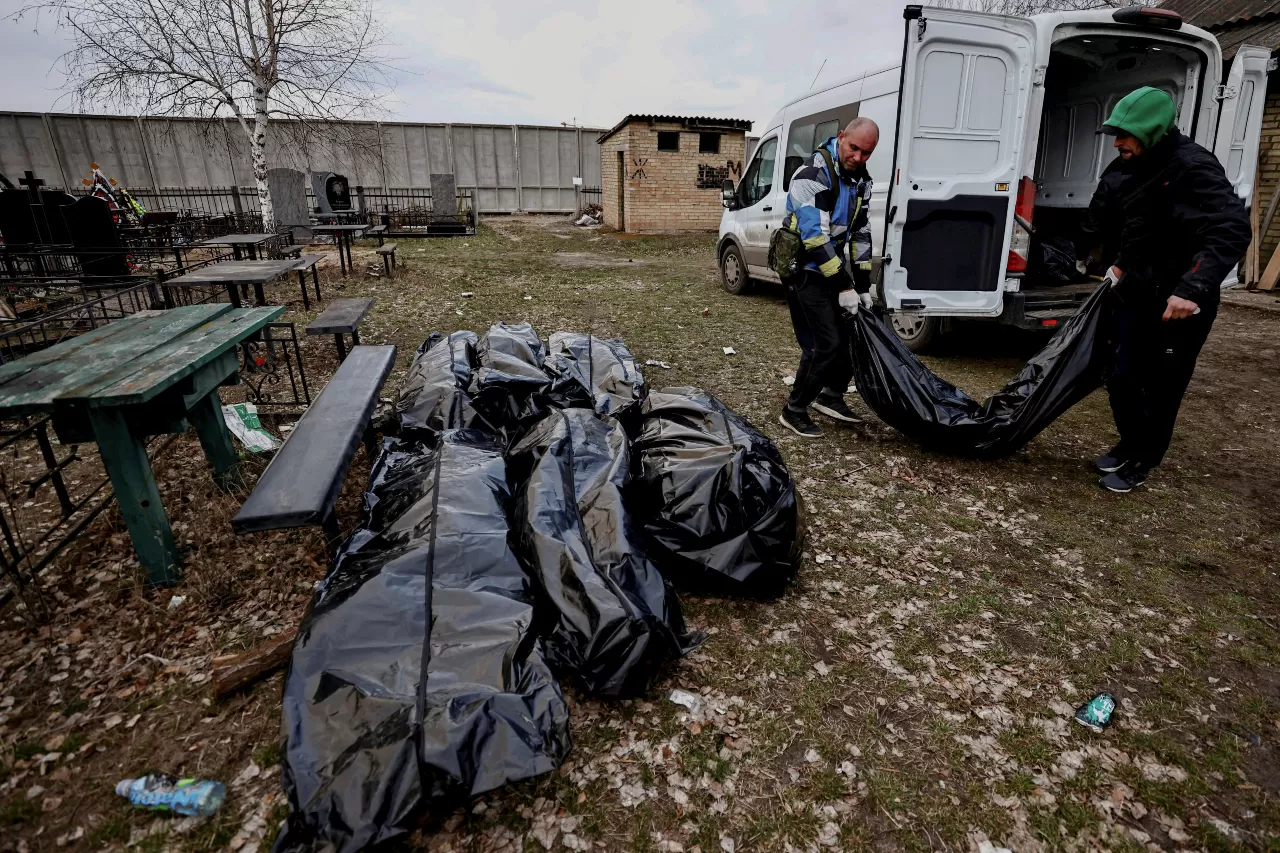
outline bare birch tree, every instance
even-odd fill
[[[389,73],[382,56],[383,34],[368,0],[43,0],[24,7],[18,15],[50,16],[73,37],[74,47],[60,58],[67,89],[80,109],[110,106],[131,112],[162,116],[233,117],[246,137],[265,226],[269,230],[276,222],[267,179],[267,147],[273,121],[284,119],[295,128],[365,117],[376,111],[380,96],[389,89]]]

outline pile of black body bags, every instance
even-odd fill
[[[763,598],[780,596],[796,575],[802,541],[801,510],[793,482],[775,445],[712,395],[688,387],[649,392],[634,358],[621,341],[559,332],[544,343],[529,324],[498,324],[481,337],[467,331],[431,336],[419,350],[397,400],[399,436],[387,438],[372,471],[359,525],[342,546],[298,632],[283,697],[283,782],[293,810],[275,844],[277,851],[356,851],[409,833],[424,811],[555,769],[570,751],[569,715],[559,681],[565,679],[589,695],[615,698],[644,694],[668,665],[702,641],[687,630],[672,583],[702,592]]]

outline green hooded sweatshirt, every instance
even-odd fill
[[[1156,88],[1147,86],[1136,89],[1118,102],[1100,132],[1112,135],[1122,132],[1133,136],[1143,145],[1144,149],[1149,149],[1163,139],[1176,124],[1177,110],[1174,101],[1164,92]]]

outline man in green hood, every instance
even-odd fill
[[[1221,284],[1243,257],[1252,236],[1248,213],[1214,155],[1182,134],[1177,127],[1177,106],[1171,97],[1159,88],[1141,87],[1119,100],[1099,132],[1113,136],[1118,157],[1103,172],[1077,246],[1082,257],[1091,253],[1109,267],[1108,281],[1114,284],[1117,301],[1112,332],[1113,360],[1107,385],[1121,442],[1095,462],[1104,488],[1123,494],[1142,484],[1168,451],[1179,407],[1218,309]]]

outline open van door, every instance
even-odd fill
[[[904,11],[906,25],[894,167],[886,229],[883,291],[888,308],[931,314],[994,316],[1001,312],[1004,280],[1014,219],[1014,202],[1022,176],[1020,167],[1035,67],[1035,25],[1030,19],[931,7],[908,6]]]
[[[1258,161],[1261,129],[1266,96],[1268,70],[1271,60],[1271,50],[1253,45],[1243,45],[1238,49],[1224,85],[1221,90],[1221,104],[1214,153],[1224,167],[1227,176],[1246,205],[1250,203]]]

